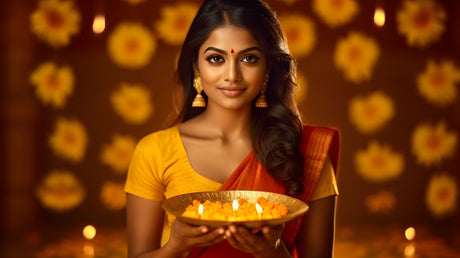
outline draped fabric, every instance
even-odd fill
[[[304,191],[295,197],[307,203],[309,202],[314,190],[327,157],[329,154],[334,171],[337,171],[339,154],[339,138],[338,131],[330,128],[315,126],[304,126],[300,143],[300,149],[305,158],[304,173]],[[247,156],[232,174],[224,183],[220,190],[253,190],[273,192],[283,194],[287,193],[285,187],[279,182],[275,180],[258,160],[253,152]],[[244,258],[253,256],[235,249],[225,240],[213,246],[194,248],[188,257],[239,257]],[[283,232],[282,239],[288,250],[294,251],[295,240],[301,225],[302,217],[298,217],[286,223],[285,228]]]

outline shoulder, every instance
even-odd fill
[[[339,130],[338,129],[333,127],[329,127],[317,125],[303,125],[303,135],[307,135],[315,133],[316,134],[330,134],[332,135],[337,134],[337,135],[339,134]]]
[[[167,141],[166,142],[174,140],[177,136],[178,130],[176,126],[168,128],[153,132],[143,137],[139,142],[140,145],[144,145],[157,144],[163,142]]]

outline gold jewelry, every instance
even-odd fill
[[[197,94],[194,99],[192,103],[192,107],[205,107],[206,105],[206,103],[201,93],[203,89],[203,88],[201,84],[201,79],[199,76],[195,78],[193,82],[193,86],[197,92]]]
[[[268,107],[265,95],[264,93],[265,93],[267,86],[268,78],[269,78],[267,73],[265,76],[265,78],[264,85],[262,90],[257,100],[256,99],[255,107],[262,108],[266,108]]]

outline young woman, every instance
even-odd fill
[[[134,257],[331,257],[333,250],[336,196],[338,192],[335,179],[338,159],[338,132],[324,127],[302,126],[293,97],[295,62],[288,52],[278,20],[268,6],[260,0],[206,0],[199,10],[185,39],[179,61],[177,74],[183,90],[183,103],[177,121],[173,126],[146,136],[138,143],[129,170],[125,187],[127,200],[128,256]],[[241,226],[231,226],[227,228],[212,228],[189,225],[165,213],[161,206],[164,199],[185,193],[215,190],[256,190],[276,192],[296,197],[308,203],[311,209],[303,216],[293,220],[280,227],[263,227],[258,230],[249,230]]]

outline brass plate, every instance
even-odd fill
[[[232,191],[223,191],[197,192],[180,195],[165,200],[162,205],[163,209],[172,214],[182,221],[195,225],[205,225],[211,227],[228,226],[232,224],[245,226],[249,228],[258,228],[265,225],[272,226],[280,225],[293,219],[298,216],[303,215],[309,208],[307,204],[300,200],[289,196],[276,193],[260,191],[245,191],[236,190]],[[233,200],[243,198],[250,202],[255,203],[258,197],[263,197],[270,202],[277,202],[285,205],[288,209],[288,213],[285,217],[274,219],[251,220],[243,221],[235,221],[207,220],[181,216],[187,206],[191,204],[194,199],[204,203],[207,200],[233,203]]]

